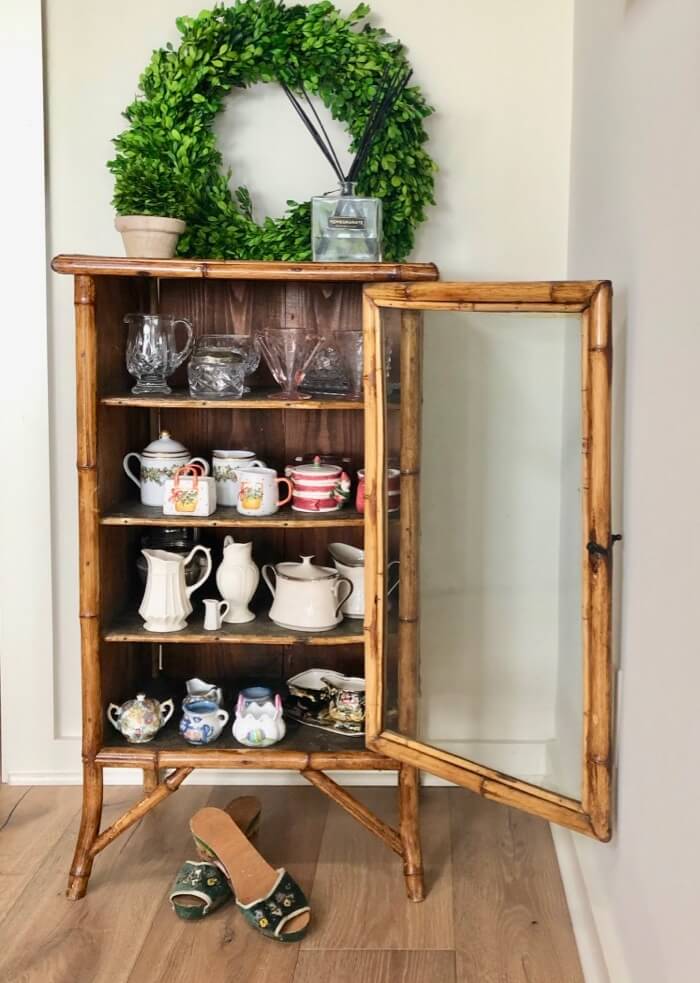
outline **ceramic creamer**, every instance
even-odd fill
[[[220,708],[216,702],[193,696],[185,699],[182,706],[183,712],[179,727],[179,732],[187,742],[193,745],[205,745],[213,742],[218,738],[229,719],[229,715],[227,711]]]
[[[209,683],[199,678],[194,677],[186,681],[186,689],[188,697],[194,697],[215,702],[220,707],[223,702],[223,694],[221,688],[212,683]]]

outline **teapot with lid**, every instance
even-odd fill
[[[203,467],[205,476],[209,474],[209,463],[199,457],[191,457],[189,450],[180,442],[172,438],[168,430],[163,430],[157,439],[148,444],[141,454],[131,451],[123,458],[123,467],[129,478],[140,488],[141,502],[145,505],[162,508],[165,490],[164,486],[167,479],[173,477],[179,468],[196,462]],[[128,465],[131,458],[136,458],[139,463],[139,478],[135,475]]]

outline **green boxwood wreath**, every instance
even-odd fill
[[[301,81],[309,93],[319,96],[334,118],[344,122],[351,136],[353,151],[367,117],[376,85],[387,67],[408,64],[402,43],[390,39],[382,28],[358,24],[370,11],[364,2],[345,18],[331,2],[289,7],[275,0],[240,0],[233,6],[221,6],[176,21],[182,37],[178,48],[157,49],[139,81],[142,94],[123,113],[131,126],[114,140],[117,152],[108,166],[116,178],[113,202],[119,214],[163,215],[185,219],[188,228],[177,245],[180,256],[251,260],[305,261],[310,259],[310,203],[289,201],[287,213],[280,219],[266,218],[261,226],[253,220],[251,197],[244,186],[231,191],[211,125],[230,89],[265,82],[284,82],[294,90]],[[424,119],[432,112],[417,86],[410,86],[399,99],[390,120],[378,136],[358,181],[358,193],[382,197],[384,206],[384,257],[399,262],[411,252],[415,230],[433,199],[435,165],[425,149]],[[309,153],[317,152],[310,140]]]

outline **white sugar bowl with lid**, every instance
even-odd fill
[[[275,565],[267,564],[262,568],[262,575],[273,597],[273,603],[269,613],[270,619],[280,626],[295,630],[313,632],[330,630],[343,620],[341,609],[352,593],[353,585],[348,578],[340,575],[336,569],[311,564],[312,556],[302,556],[300,562],[283,562]],[[274,585],[271,579],[272,574],[275,579]]]
[[[178,469],[195,462],[203,466],[205,475],[209,475],[209,464],[201,458],[192,457],[186,447],[178,441],[172,438],[168,431],[164,430],[160,434],[159,438],[149,443],[142,453],[130,452],[124,457],[123,466],[128,477],[140,488],[142,505],[162,508],[165,494],[165,480],[173,477]],[[130,470],[129,462],[132,457],[139,461],[139,478]]]

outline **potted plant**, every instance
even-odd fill
[[[143,258],[172,258],[175,254],[179,238],[185,230],[187,224],[180,216],[185,213],[188,196],[187,190],[179,186],[176,170],[168,160],[144,150],[144,153],[119,157],[108,165],[117,178],[113,202],[117,211],[115,226],[122,236],[126,255]]]

